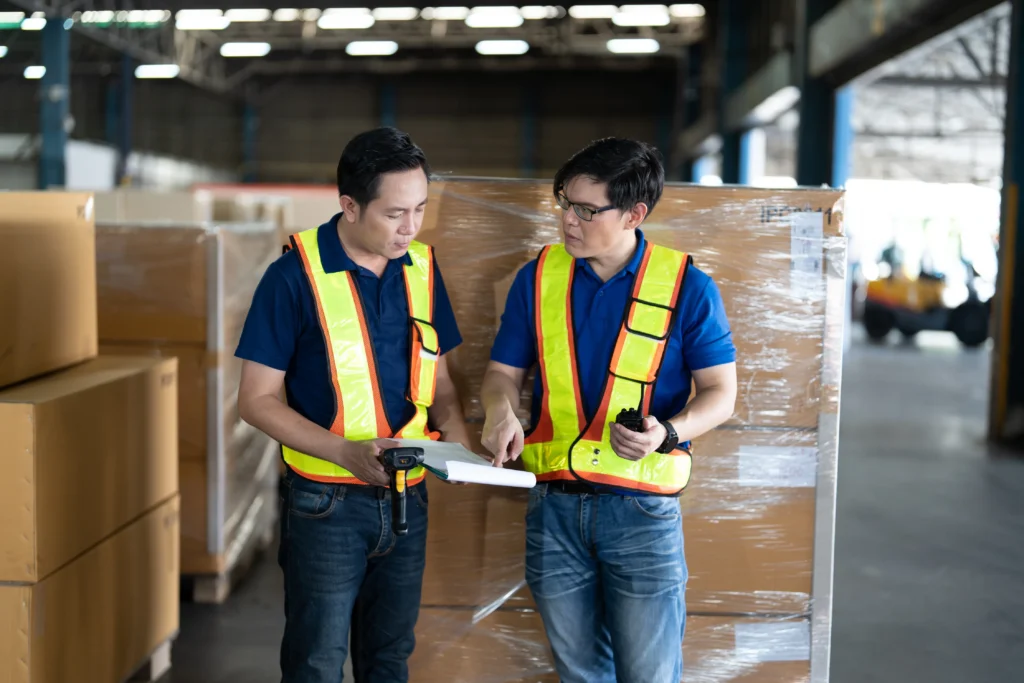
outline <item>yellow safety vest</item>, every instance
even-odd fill
[[[541,481],[577,479],[594,484],[664,495],[678,495],[690,481],[691,457],[689,450],[677,450],[670,454],[654,453],[636,462],[617,456],[610,444],[610,426],[622,408],[635,408],[648,415],[651,397],[671,329],[679,293],[691,258],[687,254],[647,242],[614,348],[599,407],[590,421],[586,419],[581,398],[572,314],[572,285],[576,260],[560,245],[547,246],[538,258],[535,286],[535,323],[543,396],[538,422],[526,438],[523,457],[525,467]]]
[[[326,273],[321,262],[318,240],[318,229],[309,229],[290,236],[291,243],[298,253],[313,292],[320,325],[325,341],[336,408],[330,431],[349,440],[366,440],[391,437],[407,439],[435,440],[440,436],[428,427],[427,409],[433,403],[439,350],[437,334],[432,324],[433,306],[433,260],[431,247],[415,241],[408,248],[412,264],[404,266],[410,320],[411,348],[410,377],[408,400],[415,405],[416,411],[412,418],[397,431],[393,430],[387,417],[376,366],[376,360],[354,274],[348,271]],[[326,483],[366,484],[343,467],[282,445],[283,457],[287,465],[303,477]],[[407,474],[407,485],[414,485],[425,477],[424,467],[417,467]]]

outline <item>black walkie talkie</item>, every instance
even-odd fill
[[[634,408],[625,408],[620,411],[616,418],[615,422],[622,425],[628,429],[635,432],[644,432],[643,425],[644,417],[640,411]]]
[[[379,457],[390,478],[390,486],[392,506],[392,530],[397,535],[406,535],[408,531],[406,516],[406,473],[421,464],[424,458],[424,449],[417,447],[399,447],[385,450]]]

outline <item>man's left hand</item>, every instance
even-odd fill
[[[631,461],[638,461],[655,452],[664,442],[667,437],[667,431],[655,417],[649,415],[643,419],[643,432],[634,432],[617,423],[612,423],[610,430],[610,439],[612,447],[618,456]]]

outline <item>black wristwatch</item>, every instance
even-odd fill
[[[670,422],[666,421],[661,421],[660,423],[666,430],[667,434],[664,442],[655,451],[659,453],[666,454],[674,450],[679,441],[678,434]]]

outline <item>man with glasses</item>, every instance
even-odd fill
[[[721,296],[710,277],[696,268],[687,254],[649,243],[639,228],[655,207],[663,191],[664,171],[656,150],[641,142],[605,138],[576,153],[556,174],[553,190],[562,211],[563,244],[548,246],[518,273],[509,293],[481,393],[486,412],[482,443],[493,453],[496,467],[522,455],[525,467],[539,478],[527,505],[526,574],[553,651],[556,668],[562,683],[678,683],[681,677],[687,577],[678,496],[690,479],[690,442],[731,417],[736,395],[735,350]],[[537,364],[530,430],[525,434],[516,414],[526,373]]]

